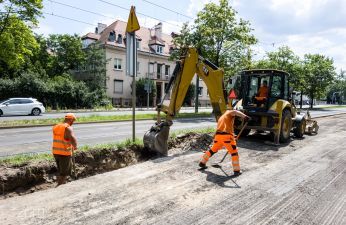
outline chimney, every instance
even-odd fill
[[[100,34],[107,26],[107,25],[102,23],[98,23],[98,25],[95,29],[95,33],[98,34]]]
[[[161,40],[162,38],[161,39],[162,33],[162,23],[161,22],[156,25],[155,26],[155,35],[157,39]]]

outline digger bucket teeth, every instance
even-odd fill
[[[152,151],[154,151],[162,155],[167,156],[168,152],[168,145],[167,143],[169,135],[170,126],[163,123],[162,124],[154,126],[148,131],[144,134],[143,140],[144,146],[148,148]]]

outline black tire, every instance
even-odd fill
[[[294,133],[295,137],[300,138],[302,138],[304,135],[306,127],[306,120],[303,118],[297,125],[295,129],[294,128]]]
[[[0,118],[3,114],[2,110],[1,109],[0,112]]]
[[[281,143],[285,143],[289,141],[290,139],[290,135],[292,124],[292,116],[289,110],[285,109],[282,114],[281,128],[280,135],[280,141]]]
[[[39,116],[41,114],[41,110],[39,108],[36,108],[32,109],[32,110],[31,114],[35,116]]]

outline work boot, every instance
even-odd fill
[[[206,169],[207,167],[205,163],[201,162],[199,163],[199,167],[201,167],[201,169]]]
[[[234,171],[234,176],[240,176],[242,173],[239,171]]]

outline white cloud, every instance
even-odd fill
[[[187,10],[187,14],[192,17],[194,17],[198,11],[202,10],[205,4],[212,2],[216,3],[220,2],[217,0],[190,0],[190,2]]]
[[[49,34],[53,33],[53,28],[51,26],[47,25],[42,22],[40,22],[40,23],[37,27],[33,28],[34,33],[41,34],[45,36],[46,37],[48,37]]]

